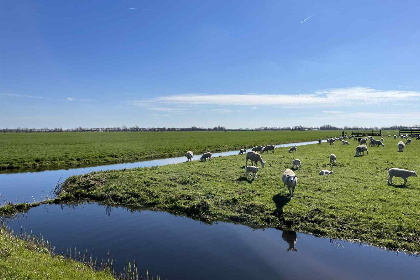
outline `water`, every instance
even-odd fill
[[[0,174],[0,194],[3,199],[0,199],[0,205],[2,205],[9,201],[16,203],[25,202],[41,201],[53,196],[52,192],[59,181],[62,182],[67,178],[74,175],[79,175],[96,171],[115,170],[127,168],[133,168],[159,166],[181,163],[186,161],[186,157],[176,157],[174,158],[162,159],[110,165],[105,165],[93,167],[79,168],[63,170],[56,170],[37,172],[16,173]],[[313,141],[309,142],[305,142],[276,145],[276,147],[284,147],[299,146],[318,143],[317,141]],[[213,157],[237,155],[240,151],[236,150],[237,151],[231,151],[219,153],[214,153]],[[202,155],[195,155],[193,160],[198,160]]]
[[[95,257],[106,259],[107,251],[114,258],[117,272],[122,269],[127,259],[137,261],[143,274],[147,268],[153,275],[159,274],[162,279],[321,279],[400,279],[417,279],[420,274],[420,258],[360,244],[314,237],[310,235],[292,232],[284,232],[275,229],[255,230],[245,226],[221,222],[210,226],[188,218],[176,216],[164,212],[142,211],[130,211],[124,208],[107,207],[96,204],[85,204],[74,207],[54,205],[45,205],[32,209],[26,214],[22,214],[16,219],[9,222],[8,226],[18,233],[22,228],[35,234],[41,234],[55,246],[57,252],[66,252],[66,248],[75,248],[82,253],[86,250]]]

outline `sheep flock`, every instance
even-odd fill
[[[252,175],[252,180],[256,180],[259,169],[257,164],[260,163],[263,169],[267,161],[264,161],[262,157],[263,153],[271,151],[273,154],[276,147],[275,145],[254,146],[248,153],[246,146],[239,150],[239,155],[246,154],[245,169],[245,176],[247,180],[250,175]],[[385,147],[384,142],[384,138],[376,139],[370,136],[363,138],[359,138],[352,136],[348,137],[339,137],[327,138],[326,142],[333,146],[335,141],[340,140],[343,145],[350,145],[350,142],[343,140],[353,138],[360,144],[355,147],[356,153],[355,157],[359,157],[363,155],[369,155],[367,144],[371,147]],[[298,176],[294,171],[298,170],[302,168],[302,162],[298,159],[293,159],[291,169],[287,168],[282,175],[282,182],[289,192],[289,197],[291,199],[298,183]],[[387,185],[393,185],[392,178],[397,177],[404,179],[404,186],[406,186],[408,177],[418,177],[416,171],[393,167],[389,167]],[[400,140],[397,144],[398,148],[398,152],[403,152],[406,145],[411,144],[411,140],[407,137],[401,137],[401,139],[406,139],[406,143]],[[212,153],[206,152],[201,155],[200,161],[204,162],[212,159]],[[337,156],[334,154],[329,154],[329,160],[332,167],[337,165]],[[331,170],[324,169],[319,171],[319,175],[331,175],[335,173]],[[193,151],[188,151],[186,154],[187,161],[192,161],[194,156]],[[287,151],[290,153],[297,152],[297,147],[293,146]],[[397,140],[397,135],[388,135],[389,139]],[[319,139],[317,141],[320,146],[323,140]],[[252,163],[248,166],[248,159]],[[420,139],[418,136],[416,139]]]

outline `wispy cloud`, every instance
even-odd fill
[[[312,17],[314,16],[312,15],[308,17],[301,21],[301,23],[303,23],[308,20]]]
[[[82,99],[70,97],[68,97],[64,100],[71,101],[82,101],[86,102],[91,101],[93,100],[87,99]]]
[[[4,93],[0,93],[0,95],[10,96],[21,97],[29,98],[42,99],[50,99],[50,98],[39,96],[26,95],[18,94]]]
[[[366,87],[352,87],[348,88],[338,88],[316,91],[310,94],[257,94],[253,93],[249,94],[187,94],[164,96],[147,100],[133,101],[129,102],[137,106],[142,106],[154,104],[193,105],[245,106],[270,106],[274,105],[286,107],[300,106],[313,107],[331,107],[347,105],[364,105],[395,102],[398,101],[416,101],[420,100],[420,92],[413,91],[391,90],[378,90]]]
[[[137,10],[137,8],[135,7],[130,7],[129,10]]]

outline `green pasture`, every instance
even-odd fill
[[[394,179],[395,186],[387,186],[387,169],[397,167],[420,171],[420,141],[413,140],[413,144],[407,145],[403,153],[397,152],[397,140],[385,137],[385,147],[369,147],[369,155],[355,157],[356,140],[349,140],[351,146],[343,146],[341,142],[331,145],[325,143],[298,147],[298,153],[289,153],[287,148],[276,149],[275,153],[264,154],[263,159],[267,162],[265,168],[259,170],[258,177],[255,181],[244,178],[245,155],[215,158],[211,161],[203,162],[197,161],[159,167],[130,169],[117,171],[96,172],[68,178],[62,186],[59,196],[60,202],[73,201],[96,201],[109,205],[122,205],[133,209],[140,208],[157,209],[188,216],[208,222],[217,221],[230,221],[257,227],[290,227],[297,231],[311,233],[320,236],[364,242],[394,250],[403,250],[413,253],[420,253],[420,178],[410,177],[406,187],[402,186],[403,180],[399,178]],[[290,200],[281,180],[283,171],[290,167],[294,158],[299,158],[302,162],[302,168],[295,171],[298,176],[298,183],[294,197]],[[332,167],[329,162],[329,156],[332,152],[337,156],[337,164]],[[317,175],[321,169],[333,170],[334,174],[327,176]]]
[[[207,151],[216,152],[225,151],[258,145],[275,144],[309,141],[334,136],[342,131],[247,131],[235,132],[230,131],[226,132],[101,132],[69,132],[47,133],[0,133],[0,170],[7,171],[41,170],[87,166],[137,161],[150,159],[165,158],[185,155],[186,151],[190,150],[197,154]]]

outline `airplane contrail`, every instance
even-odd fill
[[[303,23],[312,17],[314,15],[312,15],[308,17],[302,21],[300,22]]]

